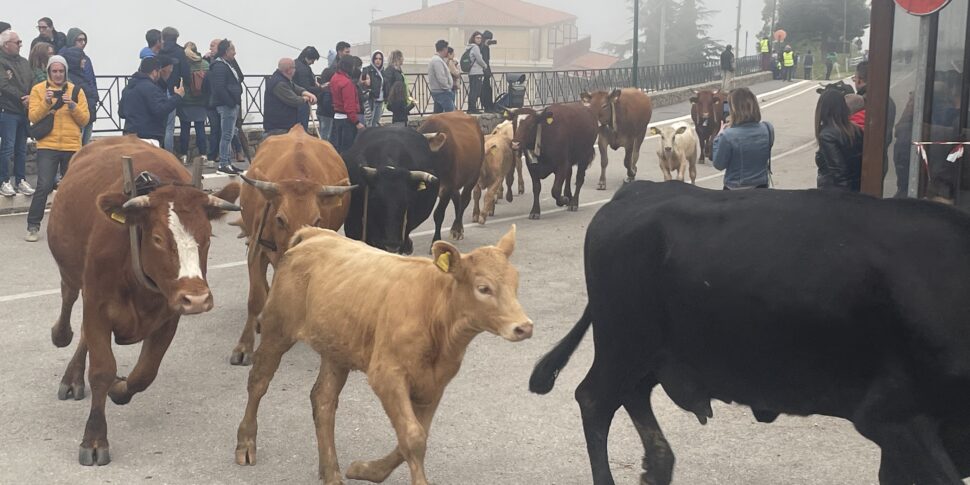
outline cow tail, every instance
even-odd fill
[[[581,318],[564,338],[557,343],[555,347],[538,361],[530,377],[529,386],[530,391],[537,394],[546,394],[552,390],[559,373],[565,366],[583,338],[592,322],[589,305],[587,305]]]

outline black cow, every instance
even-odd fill
[[[598,122],[590,110],[580,103],[553,104],[538,113],[528,108],[505,112],[506,118],[512,119],[514,124],[513,149],[524,154],[533,184],[534,203],[529,215],[530,219],[540,219],[539,195],[541,191],[541,180],[555,173],[555,178],[552,189],[552,196],[558,206],[566,206],[569,211],[578,211],[578,201],[587,168],[595,155],[594,145],[598,135]],[[575,196],[573,196],[570,186],[573,166],[577,167]]]
[[[607,459],[607,437],[614,412],[623,405],[633,420],[645,446],[643,483],[669,484],[675,459],[651,409],[650,392],[659,383],[678,406],[695,414],[702,424],[712,415],[710,399],[749,405],[759,421],[770,422],[779,414],[836,416],[850,420],[861,434],[881,446],[880,484],[958,484],[970,471],[970,297],[970,216],[946,206],[915,200],[880,200],[858,194],[817,191],[710,191],[676,182],[635,182],[623,187],[592,219],[585,240],[585,268],[589,302],[582,317],[564,339],[536,365],[529,384],[532,392],[547,393],[590,325],[594,325],[595,359],[577,391],[595,485],[614,484]]]
[[[428,218],[434,206],[438,191],[438,181],[432,164],[432,153],[444,145],[444,136],[427,137],[409,128],[392,126],[369,128],[358,136],[352,148],[342,154],[352,184],[363,188],[352,193],[351,206],[344,225],[345,234],[352,239],[364,240],[363,228],[365,219],[367,223],[366,244],[394,253],[409,254],[414,250],[409,233]]]

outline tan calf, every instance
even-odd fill
[[[698,157],[698,140],[691,123],[675,123],[661,128],[651,127],[650,134],[661,136],[660,145],[657,151],[659,162],[665,181],[673,180],[672,171],[678,171],[678,178],[682,183],[685,179],[685,174],[689,171],[691,183],[696,183],[696,165]]]
[[[433,260],[391,254],[343,237],[330,230],[309,227],[298,231],[276,272],[266,305],[259,318],[262,336],[249,377],[249,401],[237,434],[236,461],[241,465],[256,463],[257,408],[283,356],[298,340],[306,343],[321,355],[320,372],[311,394],[319,453],[319,476],[325,485],[343,484],[334,443],[335,414],[339,395],[351,370],[363,371],[394,427],[399,445],[386,456],[377,460],[351,463],[347,478],[382,482],[405,460],[409,465],[413,484],[426,485],[424,462],[430,423],[448,382],[458,373],[467,345],[484,330],[517,342],[531,337],[533,325],[517,301],[518,273],[508,260],[515,246],[515,226],[493,247],[483,247],[463,255],[452,245],[441,240],[432,245]]]
[[[496,200],[501,189],[503,181],[507,181],[507,175],[513,171],[514,157],[511,146],[511,138],[506,138],[500,134],[492,134],[485,137],[485,157],[477,184],[473,193],[474,204],[473,215],[473,220],[481,224],[485,224],[487,216],[493,216]],[[481,211],[479,204],[483,189],[485,193],[484,205]],[[512,199],[511,182],[509,182],[507,197],[510,203]]]
[[[523,164],[521,155],[518,151],[512,150],[515,163],[515,172],[509,170],[506,175],[506,183],[509,189],[509,193],[505,195],[507,201],[512,203],[513,197],[511,193],[511,188],[516,175],[518,176],[517,193],[521,196],[525,191],[525,185],[523,175]],[[510,146],[514,138],[514,123],[510,120],[506,120],[501,123],[492,131],[491,135],[500,135],[508,139]],[[501,185],[497,194],[498,199],[503,198],[503,189]]]

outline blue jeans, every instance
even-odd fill
[[[367,102],[367,109],[365,112],[369,115],[364,122],[365,127],[376,127],[380,126],[380,120],[383,114],[383,101],[368,99]]]
[[[338,119],[334,121],[332,137],[333,136],[332,144],[338,153],[342,153],[353,146],[355,140],[357,135],[357,127],[351,123],[350,119]]]
[[[455,93],[451,91],[442,91],[440,92],[432,92],[431,95],[434,102],[434,113],[439,113],[455,111]]]
[[[332,117],[322,116],[318,116],[319,127],[319,131],[318,135],[320,139],[332,142],[331,136],[333,132],[334,119]]]
[[[191,128],[194,123],[196,138],[196,144],[199,154],[203,155],[207,154],[207,142],[205,132],[205,124],[204,120],[191,121],[191,120],[180,119],[180,152],[188,156],[189,150]]]
[[[26,145],[28,134],[28,121],[26,116],[14,113],[6,112],[0,114],[0,183],[4,182],[9,180],[9,163],[13,158],[14,166],[15,183],[19,184],[20,180],[25,180]]]
[[[232,140],[235,135],[238,106],[218,106],[216,109],[220,119],[220,128],[221,136],[219,146],[219,166],[224,167],[230,165],[232,161]]]
[[[91,138],[93,130],[94,121],[92,118],[92,121],[82,129],[82,146],[90,143]]]
[[[298,108],[298,118],[300,123],[304,128],[305,131],[309,131],[309,126],[310,112],[311,108],[309,104],[301,103]]]
[[[28,230],[39,230],[49,196],[53,189],[58,174],[64,176],[68,168],[68,163],[75,152],[44,149],[38,149],[36,158],[37,168],[37,182],[28,213],[27,220]]]
[[[168,113],[164,137],[163,149],[175,154],[174,137],[176,112],[174,110]]]

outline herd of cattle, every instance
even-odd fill
[[[883,450],[879,478],[881,484],[956,484],[970,474],[970,365],[970,300],[960,297],[970,291],[970,218],[954,209],[914,200],[880,200],[860,195],[811,191],[711,191],[680,183],[635,182],[638,155],[651,118],[651,99],[636,89],[584,94],[584,102],[506,112],[507,121],[485,137],[475,119],[461,112],[433,115],[417,130],[398,127],[368,128],[345,154],[299,128],[264,141],[243,180],[210,195],[200,190],[174,156],[130,136],[97,140],[77,153],[51,210],[47,240],[61,274],[62,308],[51,334],[56,347],[72,342],[71,310],[80,293],[84,295],[82,333],[57,393],[60,400],[84,398],[86,362],[92,402],[78,457],[82,465],[109,464],[105,398],[122,405],[151,384],[182,316],[210,311],[214,304],[205,274],[212,220],[241,209],[238,225],[247,241],[249,277],[248,318],[230,363],[250,366],[247,409],[239,427],[235,457],[240,466],[256,463],[257,408],[285,352],[300,340],[321,354],[321,369],[311,393],[323,484],[342,484],[334,443],[336,402],[350,371],[365,371],[394,428],[398,445],[381,459],[350,464],[345,477],[380,482],[406,461],[414,484],[428,484],[424,467],[428,430],[447,383],[456,375],[468,344],[484,331],[515,342],[532,337],[533,323],[517,300],[518,274],[510,262],[516,239],[515,225],[497,244],[463,253],[440,237],[448,204],[456,209],[450,237],[462,239],[464,211],[475,194],[473,220],[484,224],[500,197],[511,201],[515,174],[523,194],[522,157],[532,180],[532,218],[539,218],[540,181],[554,174],[552,197],[574,212],[598,140],[603,170],[597,188],[604,189],[607,148],[625,147],[626,183],[592,219],[584,242],[588,306],[576,326],[536,366],[528,387],[546,394],[590,326],[594,326],[595,360],[577,392],[595,485],[613,484],[606,445],[613,414],[622,405],[635,423],[645,451],[641,484],[669,484],[675,458],[651,410],[650,393],[659,384],[676,404],[706,423],[712,399],[749,405],[758,421],[771,422],[780,414],[823,414],[845,418]],[[695,178],[697,157],[710,157],[710,133],[720,127],[720,93],[700,93],[694,121],[651,130],[662,138],[658,153],[665,180]],[[414,252],[410,232],[433,213],[435,229],[430,259],[404,256]],[[143,342],[137,364],[127,377],[118,377],[111,336],[120,345]],[[161,182],[142,195],[117,170],[121,157],[132,157],[135,173],[147,172]],[[275,267],[272,286],[266,280],[268,265]]]

